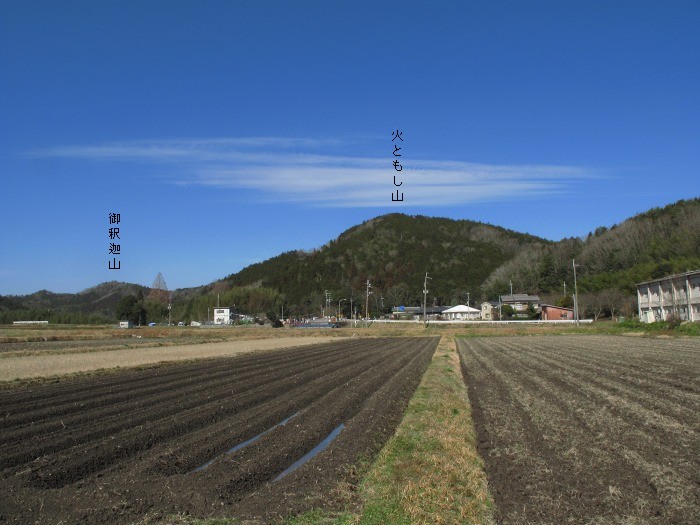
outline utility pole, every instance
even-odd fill
[[[565,281],[563,282],[564,288],[564,297],[566,297],[566,283]]]
[[[171,303],[172,299],[172,295],[173,294],[169,295],[168,308],[168,326],[171,326],[171,307],[172,309]]]
[[[351,295],[350,303],[351,302],[350,314],[354,321],[355,315],[354,317],[353,303],[354,297],[355,296]],[[352,294],[352,289],[351,292]]]
[[[428,293],[427,286],[427,280],[433,278],[428,277],[428,273],[426,271],[424,282],[424,287],[423,291],[424,295],[423,307],[424,327],[427,327],[427,315],[426,311],[427,293]]]
[[[325,297],[325,309],[323,313],[324,318],[325,316],[325,312],[329,310],[332,299],[331,294],[327,289],[324,293]],[[329,312],[329,316],[330,318],[330,314]]]
[[[368,317],[369,301],[369,297],[371,285],[369,279],[367,279],[366,284],[366,311],[365,322],[366,328],[368,325]]]
[[[469,296],[470,298],[470,292],[467,292],[467,307],[471,306],[469,305],[470,301]]]
[[[578,295],[577,291],[576,268],[577,266],[574,259],[572,259],[572,263],[574,275],[575,294],[574,295],[574,310],[576,323],[577,327],[580,323],[579,322]]]
[[[510,289],[511,301],[513,298],[512,299],[513,294],[513,290],[512,279],[509,284],[510,284]]]
[[[341,315],[340,310],[341,304],[344,300],[345,301],[347,300],[343,298],[344,299],[339,300],[338,305],[338,320],[340,319]]]

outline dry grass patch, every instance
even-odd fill
[[[364,524],[396,523],[417,524],[492,524],[491,501],[488,492],[482,462],[476,451],[476,441],[467,394],[460,371],[460,366],[452,338],[443,337],[431,364],[408,407],[403,421],[393,438],[388,442],[368,474],[360,489],[364,504],[363,510],[356,522]]]

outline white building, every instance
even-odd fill
[[[700,270],[695,270],[637,284],[638,306],[638,314],[641,322],[651,322],[667,320],[675,314],[680,320],[700,321]]]
[[[230,307],[215,307],[214,310],[214,316],[213,321],[215,325],[231,324]]]
[[[443,316],[448,320],[470,320],[479,319],[481,315],[481,311],[477,309],[464,305],[458,305],[447,309],[442,312],[442,316]]]

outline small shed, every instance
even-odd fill
[[[574,310],[570,308],[561,307],[552,305],[542,304],[541,307],[542,320],[574,320]]]
[[[119,327],[122,328],[128,329],[133,328],[133,323],[130,321],[120,321],[119,323]]]

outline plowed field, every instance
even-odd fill
[[[437,345],[439,338],[393,338],[389,339],[355,339],[272,352],[224,358],[78,380],[72,379],[51,385],[0,392],[0,465],[3,489],[0,493],[0,521],[15,523],[132,523],[143,518],[185,513],[201,516],[229,516],[266,521],[324,504],[333,504],[333,490],[339,482],[352,480],[353,465],[375,453],[394,430]],[[275,479],[335,431],[338,435],[324,450],[287,476]]]
[[[499,524],[687,524],[700,522],[700,345],[697,340],[669,340],[598,336],[537,336],[527,337],[458,339],[458,349],[473,411],[474,421],[491,491],[496,504]]]

